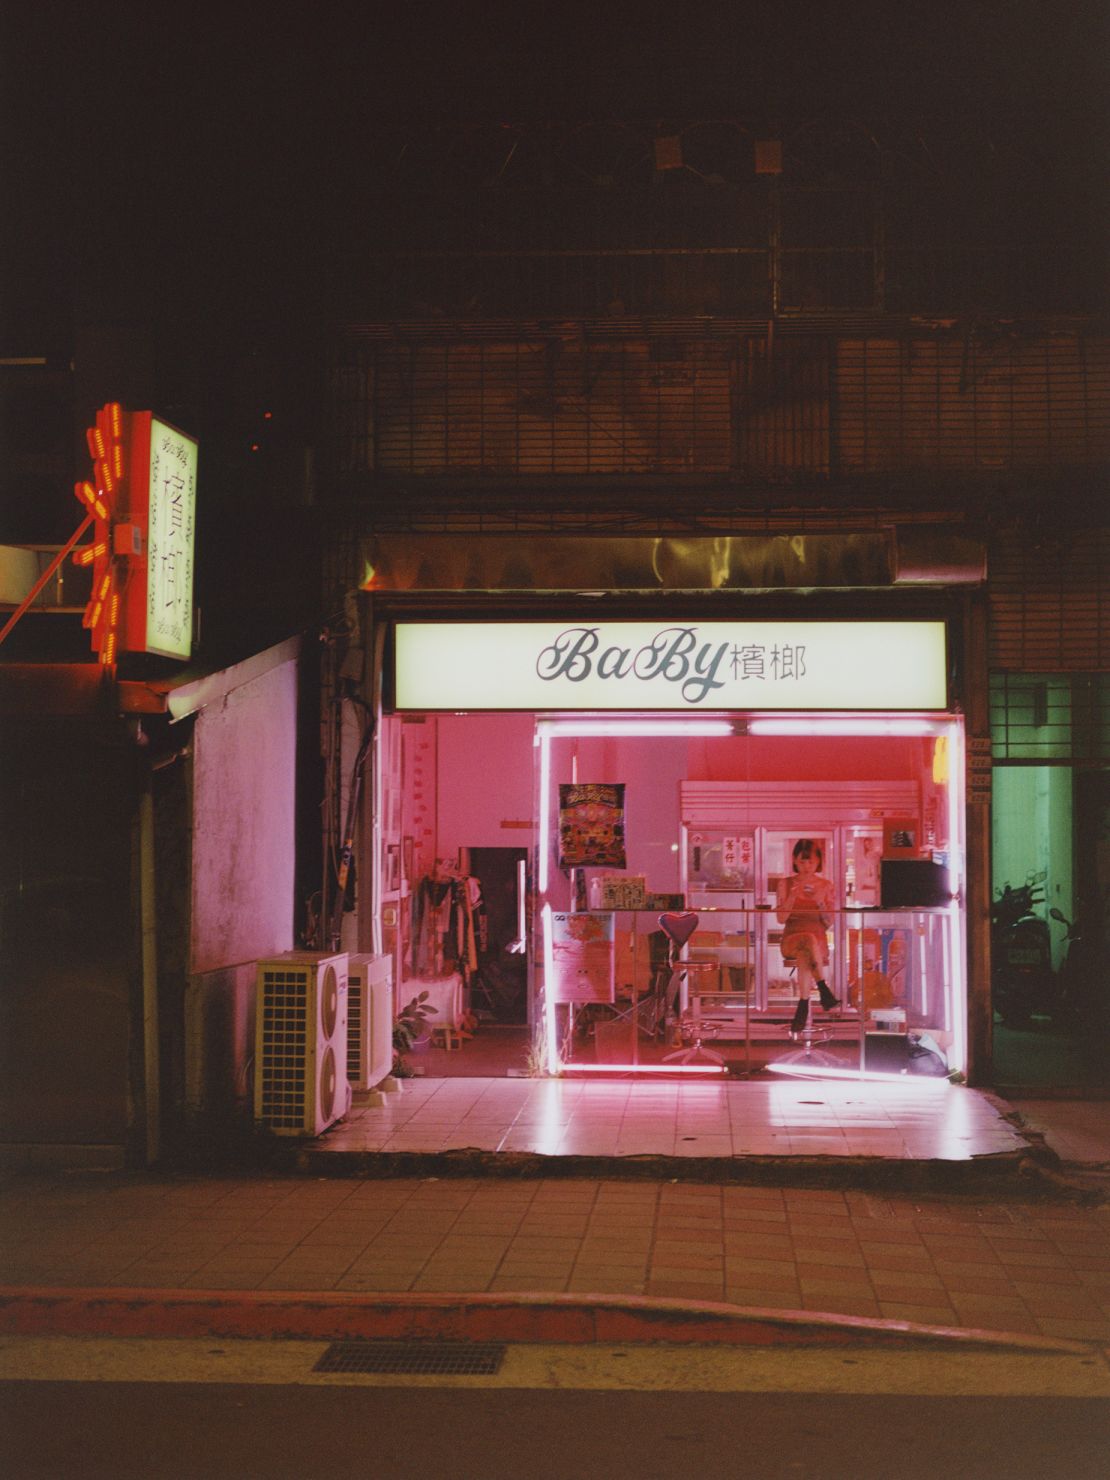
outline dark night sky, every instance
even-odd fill
[[[25,352],[38,314],[51,315],[80,237],[95,258],[141,276],[144,262],[175,259],[179,269],[263,236],[273,251],[301,250],[328,231],[379,132],[414,122],[626,117],[766,119],[831,110],[864,119],[889,113],[966,128],[970,139],[991,131],[1061,139],[1060,171],[1090,171],[1091,160],[1076,161],[1077,142],[1105,160],[1109,4],[1101,0],[825,0],[821,3],[630,4],[412,0],[383,3],[140,3],[136,0],[3,0],[5,271],[9,292],[7,352]]]
[[[15,38],[7,62],[25,124],[49,132],[69,88],[78,91],[76,127],[79,140],[125,138],[145,152],[189,153],[206,163],[249,161],[254,147],[284,149],[297,137],[344,155],[356,145],[350,132],[378,119],[600,116],[682,113],[731,116],[782,110],[907,108],[974,117],[985,107],[1046,116],[1097,101],[1106,89],[1108,6],[1088,0],[834,0],[636,5],[547,0],[363,3],[274,4],[139,3],[135,0],[4,0]]]
[[[835,0],[656,4],[481,0],[305,3],[140,3],[136,0],[3,0],[13,42],[5,48],[12,102],[31,137],[64,138],[67,112],[79,155],[92,143],[126,143],[141,154],[220,173],[301,144],[318,165],[357,156],[359,130],[379,120],[691,114],[733,116],[830,107],[867,112],[892,108],[976,118],[985,108],[1051,120],[1063,110],[1096,105],[1107,89],[1107,5],[1091,0]]]
[[[861,100],[974,110],[980,100],[1011,97],[1024,109],[1055,108],[1102,90],[1106,65],[1106,6],[1087,0],[821,0],[762,3],[585,4],[578,0],[484,0],[305,3],[140,4],[137,0],[6,0],[5,10],[34,51],[37,66],[25,76],[30,94],[50,87],[52,66],[75,69],[87,83],[86,107],[94,112],[93,65],[105,63],[106,110],[113,124],[130,113],[141,126],[174,132],[174,121],[160,111],[165,90],[189,75],[197,81],[193,104],[221,126],[234,120],[316,125],[339,115],[553,116],[689,110],[733,115],[754,107],[854,106]],[[130,87],[113,87],[113,57],[130,63]]]

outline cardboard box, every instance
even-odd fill
[[[681,911],[685,909],[685,896],[680,893],[657,893],[649,892],[646,896],[644,908],[658,912]]]
[[[624,876],[620,877],[603,877],[599,881],[600,908],[604,910],[641,909],[646,906],[646,876]]]

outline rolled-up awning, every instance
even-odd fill
[[[386,592],[593,592],[694,591],[887,588],[908,585],[975,585],[986,580],[986,549],[975,538],[925,527],[909,527],[872,531],[836,533],[713,535],[686,537],[488,534],[423,534],[391,533],[365,537],[361,546],[361,589]]]

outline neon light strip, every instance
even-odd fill
[[[552,913],[550,903],[544,899],[541,910],[542,943],[544,970],[543,1036],[544,1040],[544,1055],[548,1074],[558,1073],[559,1059],[553,987],[555,978]],[[541,732],[538,738],[540,749],[540,780],[537,888],[541,899],[546,893],[549,878],[551,761],[549,736]]]
[[[577,1063],[568,1061],[562,1064],[561,1072],[607,1073],[708,1074],[719,1074],[727,1072],[727,1065],[702,1064],[667,1065],[669,1064]]]
[[[735,732],[735,726],[729,720],[635,720],[575,720],[569,719],[557,721],[541,721],[538,726],[540,733],[546,735],[587,737],[594,736],[621,737],[712,736],[732,736]]]
[[[560,1068],[553,987],[555,978],[552,915],[550,903],[545,902],[541,912],[542,924],[544,967],[544,1022],[545,1054],[548,1074],[556,1075]]]
[[[943,982],[950,982],[952,978],[952,936],[957,926],[952,916],[949,915],[941,920],[941,958]],[[959,1041],[959,1035],[956,1024],[963,1018],[963,1009],[953,990],[952,999],[949,1005],[949,1014],[945,1022],[945,1027],[953,1030],[953,1043],[954,1049]],[[955,1065],[962,1070],[965,1066],[961,1061]]]
[[[748,720],[747,731],[752,735],[787,736],[925,736],[943,733],[944,722],[929,719],[817,718],[808,719],[759,717]]]
[[[546,892],[548,885],[550,841],[550,824],[549,815],[550,809],[551,769],[550,738],[541,728],[539,741],[540,747],[540,788],[538,842],[538,889],[541,895]]]
[[[804,718],[753,717],[747,721],[747,732],[754,735],[875,736],[948,736],[950,764],[948,790],[950,867],[959,886],[963,877],[963,848],[956,780],[963,775],[962,731],[958,722],[921,718],[878,719],[846,716]],[[737,729],[725,720],[623,721],[538,720],[537,731],[541,751],[538,890],[545,893],[549,879],[551,761],[550,742],[551,736],[634,736],[733,735]],[[944,923],[945,981],[949,984],[953,1039],[950,1069],[966,1071],[966,976],[963,951],[959,946],[961,923],[959,907],[954,899]],[[560,1064],[554,1004],[544,994],[545,1055],[549,1073],[725,1073],[726,1065],[680,1065]],[[840,1069],[771,1063],[767,1067],[777,1073],[805,1077],[823,1077],[905,1082],[905,1075],[860,1069]],[[554,981],[553,941],[550,904],[542,907],[545,984]]]
[[[951,952],[950,973],[945,973],[950,984],[953,1037],[951,1067],[963,1073],[967,1067],[967,992],[966,947],[964,921],[961,909],[954,900],[946,916],[946,945]],[[965,894],[965,856],[962,826],[962,807],[964,787],[964,738],[961,721],[952,721],[947,729],[949,755],[948,814],[949,866],[960,897]]]

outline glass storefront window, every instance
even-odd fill
[[[748,733],[637,735],[632,721],[624,732],[573,734],[573,722],[537,723],[539,835],[532,987],[535,1017],[545,1028],[550,1069],[616,1066],[741,1072],[773,1067],[849,1072],[945,1074],[965,1069],[965,943],[960,891],[962,872],[962,725],[944,717],[898,722],[886,732],[882,717],[838,718],[825,735],[819,719],[767,736]],[[822,994],[812,993],[806,1025],[798,1030],[798,1002],[812,987],[785,945],[777,900],[802,840],[816,847],[825,900]],[[619,790],[620,819],[595,817],[599,853],[565,856],[566,817],[559,814],[560,787]],[[668,917],[690,916],[692,934],[676,942],[668,937]],[[606,853],[616,827],[623,851],[618,864]]]

